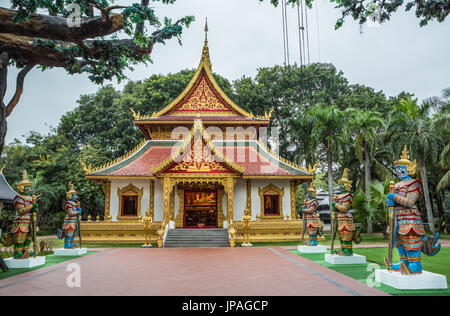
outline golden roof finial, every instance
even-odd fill
[[[209,69],[212,69],[212,65],[210,59],[209,49],[208,44],[207,34],[209,30],[207,20],[206,18],[205,29],[204,28],[205,33],[205,40],[203,49],[202,54],[201,62],[204,62]]]
[[[205,35],[205,42],[206,44],[208,40],[207,39],[207,32],[209,31],[208,26],[208,22],[206,17],[205,29],[204,27]]]

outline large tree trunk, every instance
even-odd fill
[[[439,221],[439,225],[438,229],[439,231],[442,227],[442,225],[441,223],[445,220],[444,215],[444,208],[441,193],[440,191],[435,191],[436,201],[438,211]]]
[[[433,214],[430,197],[428,186],[426,171],[426,168],[424,164],[424,160],[423,153],[419,151],[418,156],[418,161],[420,176],[422,180],[424,197],[429,226],[431,233],[435,235],[436,231],[434,224],[434,219]]]
[[[4,147],[7,129],[6,115],[7,116],[6,106],[4,102],[4,99],[7,87],[7,74],[9,58],[7,52],[0,52],[0,158]]]
[[[371,161],[370,156],[370,149],[369,145],[365,140],[364,142],[365,166],[365,193],[366,197],[369,202],[371,201],[370,188],[371,179],[370,164]],[[367,233],[371,234],[373,231],[372,221],[372,217],[369,215],[367,218]]]

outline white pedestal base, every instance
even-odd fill
[[[445,275],[437,274],[425,271],[421,274],[415,275],[403,275],[399,272],[393,271],[390,272],[386,270],[375,270],[375,280],[379,282],[397,289],[405,290],[426,289],[447,289],[448,287],[447,280]]]
[[[175,229],[175,221],[169,221],[169,229]]]
[[[87,248],[80,248],[68,249],[60,248],[54,250],[54,255],[57,256],[79,256],[87,253]]]
[[[327,247],[321,245],[313,246],[303,246],[299,245],[298,247],[297,245],[297,250],[301,253],[326,253],[327,251]]]
[[[4,259],[5,262],[8,267],[9,268],[13,269],[18,268],[32,268],[38,266],[44,265],[46,261],[46,257],[44,256],[39,256],[35,258],[31,257],[27,259],[18,259],[10,258]]]
[[[366,264],[366,257],[360,255],[354,254],[351,256],[341,256],[333,254],[333,255],[329,254],[325,254],[325,261],[331,264],[336,265],[340,265],[361,264]]]

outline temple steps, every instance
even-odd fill
[[[228,229],[172,229],[168,231],[164,246],[168,248],[183,247],[228,247],[230,246],[229,242]]]

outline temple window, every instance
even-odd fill
[[[259,188],[258,192],[260,196],[261,200],[261,208],[260,219],[283,219],[282,198],[284,194],[284,188],[279,188],[273,185],[274,184],[270,184],[263,188]]]
[[[119,210],[117,219],[120,221],[122,220],[126,221],[127,220],[134,220],[139,218],[141,211],[141,200],[143,193],[143,188],[139,189],[130,183],[129,185],[123,188],[118,188],[117,192],[119,200]]]
[[[264,195],[264,214],[265,216],[269,216],[280,215],[280,202],[279,195]]]
[[[134,196],[122,196],[122,216],[137,216],[137,206],[138,196],[136,195],[132,195]]]

